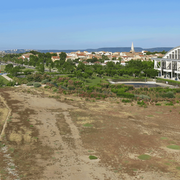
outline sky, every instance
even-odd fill
[[[44,49],[48,50],[53,49],[61,50],[76,49],[82,49],[108,47],[130,47],[133,41],[135,47],[149,48],[158,47],[175,47],[180,45],[180,1],[178,0],[127,0],[64,0],[33,0],[29,1],[19,0],[7,0],[1,2],[0,9],[0,50],[15,49]]]

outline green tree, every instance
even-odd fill
[[[15,66],[17,67],[13,67],[10,71],[9,73],[13,76],[17,76],[19,71],[20,73],[21,71],[20,66]]]
[[[8,64],[7,66],[6,64],[5,70],[4,68],[5,72],[10,73],[11,69],[12,71],[13,65],[12,64]]]
[[[44,73],[45,68],[44,67],[44,63],[39,64],[37,67],[36,65],[36,69],[40,72]]]
[[[66,59],[67,55],[65,52],[61,52],[59,56],[60,58],[60,66],[64,64]]]

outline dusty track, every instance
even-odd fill
[[[15,88],[13,89],[0,89],[0,94],[5,99],[8,106],[12,111],[5,130],[5,138],[2,139],[6,149],[5,155],[9,154],[10,159],[0,153],[0,157],[4,160],[0,162],[0,176],[9,180],[14,180],[15,176],[6,170],[8,168],[15,171],[18,178],[24,180],[51,180],[55,179],[68,180],[140,180],[144,179],[149,180],[176,180],[180,179],[180,151],[167,148],[169,144],[180,145],[179,131],[180,127],[180,107],[178,103],[175,107],[159,106],[148,106],[148,108],[140,107],[135,102],[132,104],[126,104],[122,103],[117,99],[110,98],[105,101],[97,101],[93,100],[89,101],[72,96],[62,96],[59,98],[51,98],[47,96],[55,95],[48,92],[39,92],[34,89],[27,89]],[[139,160],[138,155],[147,154],[151,156],[151,160]],[[97,156],[98,160],[90,160],[89,155]],[[10,161],[14,163],[10,165]]]
[[[1,94],[8,99],[7,103],[12,109],[12,116],[13,117],[11,124],[9,124],[6,131],[8,140],[10,140],[14,146],[19,148],[17,149],[26,149],[26,146],[34,146],[34,149],[41,148],[50,147],[43,150],[45,152],[34,154],[37,152],[30,151],[35,156],[34,163],[29,165],[40,170],[44,170],[37,177],[32,174],[25,173],[26,175],[22,176],[22,179],[39,179],[46,180],[44,179],[79,180],[89,180],[98,179],[100,180],[111,179],[115,180],[118,179],[115,173],[100,165],[99,160],[90,160],[86,149],[83,148],[83,144],[77,128],[73,122],[69,113],[70,109],[76,108],[76,107],[56,100],[52,98],[41,97],[38,95],[33,95],[20,92],[6,91]],[[57,125],[59,119],[63,118],[65,123],[69,129],[69,132],[64,135],[60,132],[60,128],[58,128],[61,124]],[[32,138],[34,132],[30,130],[29,123],[34,129],[38,135],[38,142],[33,141]],[[28,124],[21,122],[27,120],[23,118],[25,112],[27,113],[28,109]],[[49,157],[43,158],[42,156],[50,149]],[[30,133],[29,139],[25,136],[26,132]],[[17,169],[19,169],[19,173],[22,174],[22,170],[17,165]],[[22,127],[27,131],[20,132]],[[31,109],[34,113],[29,113]],[[16,163],[20,163],[17,159]],[[13,132],[14,136],[11,136]],[[18,133],[22,135],[20,137]],[[39,146],[41,143],[41,147]]]

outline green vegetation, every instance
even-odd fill
[[[180,146],[176,145],[170,145],[166,147],[168,148],[176,150],[180,150]]]
[[[157,54],[158,53],[162,54],[166,54],[168,52],[164,50],[160,52],[154,51],[156,52],[149,52],[151,51],[146,52],[146,55]]]
[[[142,160],[147,160],[151,159],[151,156],[144,154],[137,157]]]
[[[166,79],[157,78],[156,82],[163,83],[168,82],[169,85],[172,85],[177,86],[175,85],[180,86],[180,82],[178,81],[177,81]]]
[[[167,140],[169,138],[165,137],[161,137],[162,140]]]
[[[36,82],[32,85],[34,85],[34,87],[38,88],[39,86],[40,88],[41,84]]]
[[[154,104],[157,106],[161,106],[161,104],[159,103]]]
[[[9,55],[4,57],[3,60],[6,61],[8,56],[9,61],[15,62],[20,64],[24,64],[34,66],[38,72],[32,72],[35,70],[28,69],[24,69],[24,67],[17,66],[15,67],[11,64],[7,65],[5,69],[9,74],[9,77],[13,78],[14,82],[8,82],[7,85],[12,86],[17,82],[19,84],[26,84],[29,86],[39,87],[43,84],[46,84],[45,88],[52,90],[54,93],[73,94],[83,98],[83,97],[89,100],[93,97],[92,101],[103,99],[110,97],[118,97],[123,99],[122,102],[127,103],[131,102],[136,101],[138,105],[145,108],[151,104],[158,106],[165,104],[166,105],[173,105],[179,102],[180,92],[180,88],[173,89],[160,87],[150,88],[147,87],[135,88],[131,85],[117,84],[110,84],[108,80],[110,79],[115,81],[119,80],[141,80],[145,81],[145,79],[155,77],[158,71],[154,70],[154,66],[153,62],[149,61],[132,60],[127,62],[125,67],[120,64],[115,64],[112,62],[108,62],[106,66],[103,66],[96,63],[93,65],[86,65],[78,60],[73,61],[69,60],[65,61],[66,57],[66,53],[62,52],[59,57],[60,60],[53,61],[51,60],[52,56],[57,56],[56,52],[55,54],[46,53],[40,53],[35,51],[31,51],[30,60],[28,61],[20,59],[17,55]],[[59,71],[55,72],[44,73],[44,67],[48,67],[50,72],[53,67]],[[88,61],[93,62],[98,61],[98,60],[94,58]],[[75,66],[75,62],[79,62],[78,66]],[[26,77],[18,77],[19,74]],[[100,61],[103,61],[104,55]],[[59,74],[66,74],[64,75],[56,75]],[[167,81],[165,78],[163,81]],[[165,101],[165,103],[161,102]]]
[[[3,76],[0,76],[0,87],[2,87],[2,86],[7,84],[8,83],[8,79],[7,81]]]
[[[123,99],[122,102],[127,103],[131,103],[132,101],[128,99]]]
[[[90,160],[99,159],[95,156],[90,155],[89,158]]]
[[[82,126],[86,127],[93,127],[93,125],[88,123],[87,123]]]

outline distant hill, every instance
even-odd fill
[[[23,53],[28,52],[32,50],[33,50],[44,53],[49,52],[64,52],[68,53],[71,52],[75,52],[79,50],[81,51],[95,52],[100,51],[118,52],[129,52],[131,48],[132,47],[103,47],[105,48],[91,49],[82,49],[80,50],[81,49],[73,50],[43,50],[27,49],[22,49],[6,50],[3,52],[8,53]],[[171,50],[174,47],[162,47],[150,48],[146,48],[136,47],[134,48],[136,52],[142,52],[140,51],[144,50],[152,52],[156,52],[155,51],[159,52],[164,50],[167,51]]]

